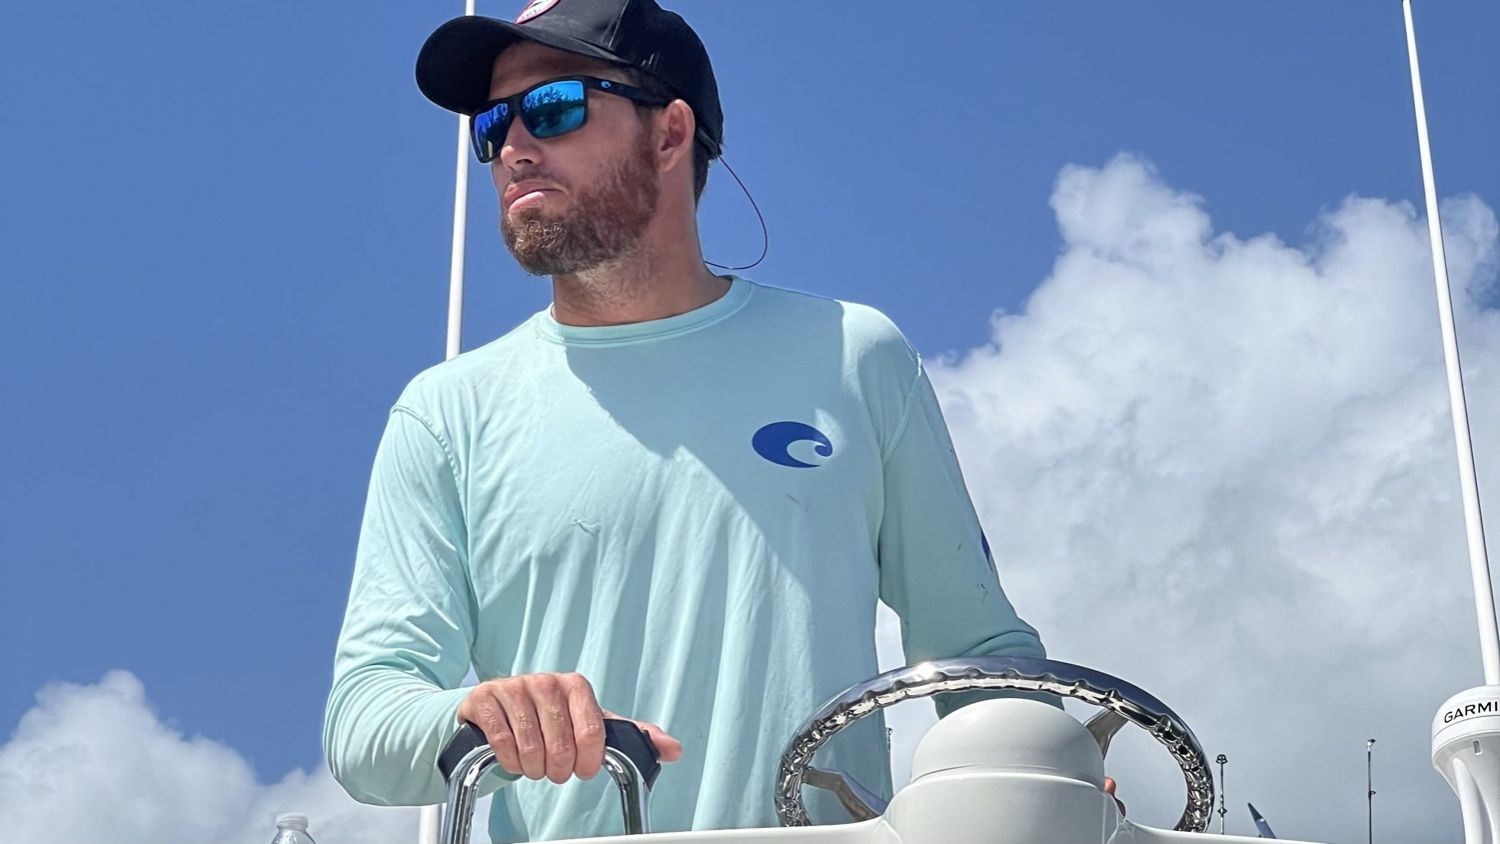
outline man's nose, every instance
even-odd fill
[[[532,136],[518,116],[512,122],[497,159],[508,169],[513,171],[522,166],[534,166],[541,163],[541,148],[539,142]]]

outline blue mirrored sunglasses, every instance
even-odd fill
[[[654,97],[642,90],[616,81],[584,76],[577,76],[551,80],[506,98],[490,101],[474,114],[471,121],[471,144],[480,163],[488,163],[496,157],[505,143],[514,116],[519,112],[523,124],[531,135],[538,139],[554,138],[581,128],[587,121],[587,91],[592,89],[620,96],[643,105],[657,107],[667,105],[669,101]]]

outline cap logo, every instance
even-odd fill
[[[532,0],[518,16],[515,22],[518,24],[524,24],[547,12],[557,5],[560,0]]]

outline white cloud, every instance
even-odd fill
[[[928,364],[1009,593],[1044,636],[1052,656],[1114,673],[1154,693],[1188,720],[1211,754],[1229,754],[1230,829],[1254,835],[1244,803],[1253,800],[1283,835],[1332,841],[1364,838],[1364,739],[1376,737],[1376,833],[1386,840],[1449,841],[1461,835],[1456,801],[1429,765],[1428,726],[1442,699],[1481,680],[1425,223],[1408,204],[1352,197],[1321,216],[1308,246],[1214,233],[1200,199],[1169,187],[1147,162],[1123,155],[1101,168],[1067,167],[1051,197],[1065,245],[1052,271],[1019,314],[995,316],[989,345]],[[1498,225],[1491,209],[1468,197],[1443,206],[1480,471],[1500,468],[1500,317],[1476,306],[1476,293],[1495,276]],[[1135,818],[1168,827],[1183,803],[1179,775],[1149,739],[1136,736],[1118,745],[1111,762]],[[913,743],[910,714],[898,748]]]
[[[1377,833],[1383,840],[1450,841],[1460,837],[1456,802],[1428,764],[1427,723],[1445,696],[1480,681],[1453,453],[1423,222],[1407,204],[1352,198],[1322,216],[1309,246],[1215,234],[1199,199],[1168,187],[1143,160],[1123,156],[1100,168],[1067,167],[1052,197],[1065,247],[1053,270],[1020,313],[995,317],[992,344],[929,365],[1011,597],[1042,631],[1053,656],[1119,675],[1157,694],[1192,725],[1210,753],[1230,754],[1231,830],[1253,834],[1243,802],[1253,800],[1283,835],[1329,841],[1363,839],[1365,737],[1376,736]],[[0,753],[0,813],[8,840],[130,843],[171,841],[267,842],[276,812],[306,811],[319,843],[415,840],[415,811],[361,806],[347,797],[322,767],[261,785],[242,756],[219,742],[183,735],[154,714],[136,677],[115,671],[93,686],[47,686]],[[1475,304],[1481,286],[1494,280],[1499,226],[1489,208],[1472,198],[1449,201],[1445,219],[1481,470],[1500,461],[1500,316]],[[1172,765],[1149,739],[1126,732],[1110,759],[1134,818],[1169,826],[1183,798]],[[898,780],[929,714],[910,704],[893,713]],[[880,635],[886,662],[898,658],[887,618]]]
[[[130,673],[115,670],[93,685],[54,684],[39,691],[36,706],[24,715],[9,742],[0,747],[0,834],[5,841],[140,844],[193,841],[232,844],[267,844],[274,835],[276,814],[295,811],[310,815],[310,830],[320,844],[416,840],[416,810],[365,806],[350,799],[323,766],[311,773],[297,769],[273,785],[258,784],[250,764],[234,749],[202,737],[188,737],[160,719],[147,702],[141,682]]]

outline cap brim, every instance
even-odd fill
[[[629,64],[621,58],[597,46],[571,37],[482,16],[463,16],[444,23],[427,38],[418,55],[415,74],[419,90],[431,101],[447,110],[473,116],[488,100],[494,60],[506,49],[522,41],[528,41],[583,56],[617,64]]]

